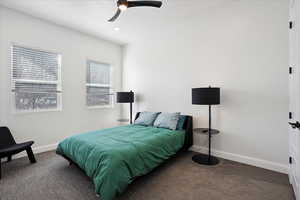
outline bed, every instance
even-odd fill
[[[132,125],[122,126],[85,133],[72,136],[60,142],[57,148],[56,153],[62,156],[72,163],[74,163],[80,168],[92,179],[95,186],[96,193],[101,197],[101,200],[111,200],[122,193],[133,180],[138,177],[148,173],[168,159],[181,151],[187,151],[193,143],[192,120],[192,116],[186,116],[185,121],[183,126],[183,130],[171,130],[162,128],[158,128],[150,126]],[[136,118],[140,115],[138,112]]]

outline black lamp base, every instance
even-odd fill
[[[214,157],[215,156],[210,156],[210,158],[209,160],[209,156],[205,154],[197,154],[193,156],[192,159],[195,162],[200,164],[209,165],[217,165],[219,162],[218,158]]]

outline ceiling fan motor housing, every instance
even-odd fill
[[[118,7],[117,11],[114,16],[110,19],[107,21],[112,22],[114,21],[120,16],[121,12],[121,11],[125,11],[127,8],[138,7],[153,7],[160,8],[162,6],[162,2],[160,1],[141,1],[143,0],[137,1],[119,0],[117,2],[117,7]]]
[[[126,0],[118,0],[117,4],[119,8],[120,5],[124,5],[124,6],[128,7],[128,1]]]

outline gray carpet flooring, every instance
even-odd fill
[[[191,159],[193,152],[182,153],[167,162],[149,174],[134,181],[128,188],[117,200],[293,200],[294,197],[291,186],[289,184],[287,175],[278,173],[263,169],[226,160],[221,160],[220,164],[216,166],[205,166],[194,163]],[[27,158],[16,159],[11,162],[3,164],[3,176],[0,182],[0,200],[100,200],[94,193],[94,187],[92,181],[80,170],[75,165],[69,166],[64,159],[52,152],[49,152],[36,155],[38,163],[30,165]]]

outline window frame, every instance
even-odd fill
[[[34,113],[53,112],[58,112],[62,111],[63,104],[62,99],[63,90],[62,81],[62,54],[58,52],[37,47],[27,46],[29,45],[25,45],[18,43],[12,42],[11,41],[9,50],[10,62],[10,84],[11,82],[9,93],[10,91],[11,102],[10,100],[11,104],[12,113],[15,114],[29,114]],[[17,82],[15,78],[14,80],[13,73],[14,66],[13,63],[13,49],[15,46],[18,47],[29,49],[37,51],[43,51],[49,53],[57,54],[58,58],[60,59],[58,63],[58,66],[57,71],[58,69],[57,77],[58,75],[57,81],[45,81],[35,80],[19,79]],[[15,91],[12,90],[15,89],[15,83],[18,83],[16,82],[27,83],[31,83],[52,84],[56,84],[57,86],[57,106],[56,108],[44,109],[36,109],[24,110],[20,110],[16,108],[16,104]]]
[[[114,108],[115,104],[114,102],[113,81],[113,65],[108,62],[104,62],[98,61],[94,59],[87,58],[86,61],[86,65],[85,84],[85,103],[87,108],[90,109],[97,109]],[[110,69],[110,83],[108,84],[98,84],[88,83],[87,80],[89,69],[89,64],[91,63],[101,64],[104,65],[108,65]],[[110,97],[110,104],[108,105],[99,105],[89,106],[87,100],[87,94],[88,96],[87,88],[90,87],[109,87],[111,96]]]

